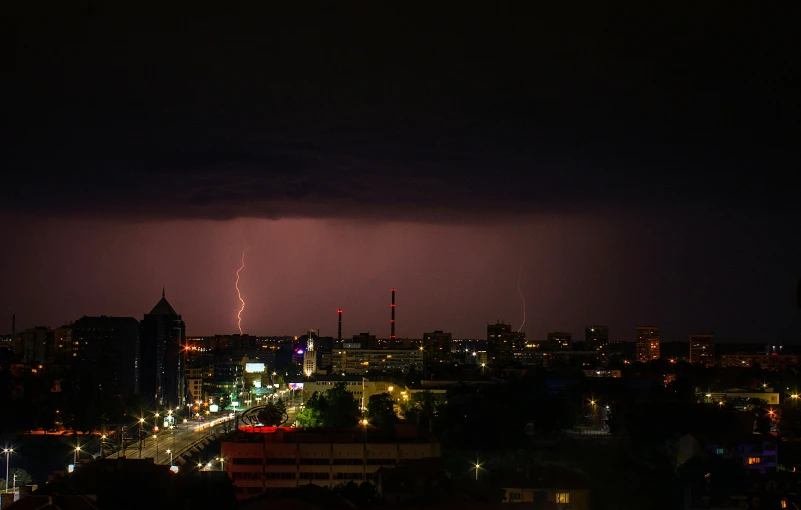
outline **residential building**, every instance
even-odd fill
[[[398,371],[407,372],[413,365],[418,370],[422,371],[423,363],[423,351],[416,349],[356,349],[340,348],[328,353],[323,353],[321,364],[325,366],[331,366],[331,374],[361,375],[372,373],[385,373]]]
[[[798,355],[779,354],[773,353],[769,354],[755,353],[743,353],[739,354],[725,354],[721,356],[719,363],[721,367],[733,368],[737,367],[746,368],[758,367],[763,369],[775,371],[778,370],[783,370],[797,364],[801,361]]]
[[[22,340],[24,347],[24,360],[25,364],[33,365],[46,364],[51,360],[54,332],[48,327],[39,326],[27,329],[22,333]]]
[[[715,364],[714,351],[714,334],[695,334],[690,335],[689,344],[690,350],[689,348],[690,364],[702,364],[707,366],[711,366]]]
[[[56,328],[54,332],[52,355],[52,363],[58,366],[71,366],[73,359],[73,329],[71,325],[66,325]]]
[[[640,362],[646,362],[660,358],[660,336],[658,328],[651,326],[641,326],[636,328],[636,359]]]
[[[437,330],[431,333],[423,333],[423,342],[422,344],[424,356],[424,362],[428,365],[432,365],[451,361],[452,334],[443,332],[442,330]]]
[[[358,484],[366,480],[374,482],[378,470],[383,466],[397,466],[412,460],[441,457],[440,445],[435,439],[414,425],[398,424],[393,432],[385,432],[371,428],[362,428],[358,430],[302,429],[267,427],[256,429],[241,427],[240,438],[233,442],[222,442],[221,447],[221,457],[228,459],[225,468],[235,487],[237,498],[244,499],[272,490],[296,487],[309,484],[331,487],[352,481]]]
[[[585,328],[585,349],[594,350],[605,353],[607,352],[609,341],[609,330],[608,326],[598,325],[592,325]]]
[[[139,392],[139,359],[137,355],[137,347],[139,343],[140,324],[134,317],[115,317],[107,316],[93,317],[85,316],[72,323],[73,357],[72,366],[76,388],[87,398],[101,393],[131,395]]]
[[[141,322],[140,343],[140,393],[155,405],[171,408],[185,406],[186,394],[184,369],[185,363],[185,324],[181,317],[168,302],[163,291],[161,299],[151,311]]]
[[[680,438],[677,444],[679,466],[694,457],[698,457],[704,453],[718,455],[726,459],[735,460],[746,472],[763,474],[778,472],[778,460],[777,439],[771,435],[753,434],[705,438],[688,434]]]
[[[547,344],[549,349],[556,350],[571,350],[573,345],[572,338],[572,334],[568,332],[549,332],[547,336]]]
[[[577,510],[591,510],[591,482],[583,476],[571,470],[557,466],[547,466],[543,467],[527,468],[525,473],[521,473],[517,476],[511,476],[503,485],[505,492],[504,502],[533,504],[535,508],[549,508]]]
[[[767,388],[763,391],[751,391],[737,388],[720,391],[712,391],[705,393],[697,393],[697,399],[711,403],[726,403],[738,408],[745,407],[755,402],[764,401],[769,405],[779,405],[780,401],[780,394],[772,391],[772,388]]]
[[[516,352],[522,351],[525,347],[525,333],[519,332],[513,332],[510,325],[499,322],[487,326],[487,345],[488,363],[499,368],[504,368],[509,366],[513,361]]]

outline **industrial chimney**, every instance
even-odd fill
[[[337,311],[338,315],[338,335],[337,339],[340,344],[342,343],[342,314],[343,310],[342,309],[338,309]]]
[[[395,299],[395,293],[396,289],[392,287],[391,292],[391,331],[390,340],[396,340],[395,329],[395,306],[396,308]]]

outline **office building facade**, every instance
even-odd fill
[[[185,324],[181,317],[167,301],[163,291],[161,299],[149,314],[145,314],[141,322],[140,337],[140,393],[155,405],[173,408],[185,405],[186,399],[185,376]]]

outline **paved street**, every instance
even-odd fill
[[[232,427],[233,418],[219,418],[205,422],[199,422],[178,423],[174,429],[170,430],[163,429],[158,432],[155,439],[152,434],[142,441],[142,448],[140,452],[139,443],[135,441],[122,450],[108,456],[109,459],[124,455],[128,458],[154,458],[157,464],[170,464],[170,455],[166,450],[171,450],[175,459],[182,452],[215,431],[222,431],[225,423]],[[131,431],[135,434],[139,432],[137,427],[132,427]]]

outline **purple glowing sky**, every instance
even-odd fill
[[[744,270],[742,255],[751,246],[766,246],[771,236],[758,221],[733,223],[707,216],[700,226],[698,217],[653,217],[637,222],[620,214],[601,217],[586,215],[543,216],[529,221],[494,225],[427,224],[298,219],[214,221],[166,221],[137,223],[51,219],[13,224],[6,234],[15,239],[16,250],[5,250],[0,258],[8,269],[8,291],[0,296],[0,311],[8,318],[16,311],[18,326],[57,325],[84,315],[128,315],[140,318],[157,300],[163,285],[170,301],[187,322],[188,334],[236,333],[236,313],[239,307],[234,282],[244,235],[250,246],[240,284],[247,306],[243,315],[243,331],[253,334],[300,334],[310,327],[335,337],[337,308],[344,308],[344,335],[368,331],[384,337],[389,335],[389,288],[397,287],[397,334],[402,337],[420,337],[423,331],[443,329],[459,337],[483,337],[486,323],[501,320],[520,326],[523,308],[516,288],[521,248],[525,255],[521,286],[526,297],[528,319],[524,330],[531,338],[542,338],[548,330],[568,330],[580,337],[583,326],[594,322],[610,325],[614,339],[631,340],[636,324],[660,324],[667,339],[684,340],[690,332],[715,331],[724,338],[768,340],[797,332],[798,321],[793,318],[793,254],[775,251],[762,255],[760,270]],[[671,234],[682,227],[689,229],[680,238]]]

